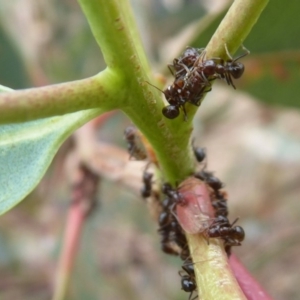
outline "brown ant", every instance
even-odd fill
[[[173,76],[177,79],[183,76],[188,72],[189,72],[191,67],[193,67],[194,64],[201,53],[203,52],[204,48],[199,49],[190,47],[187,47],[185,51],[183,53],[179,58],[175,58],[172,65],[168,65],[168,67]]]
[[[127,146],[129,154],[130,154],[130,158],[133,157],[137,160],[143,160],[147,158],[147,155],[144,149],[140,146],[137,144],[141,144],[140,138],[139,138],[138,134],[138,130],[133,126],[129,126],[125,129],[124,134],[125,138],[127,142]]]
[[[170,119],[174,119],[178,116],[180,112],[180,108],[183,110],[185,122],[187,119],[187,114],[185,109],[185,105],[187,102],[192,104],[196,106],[200,106],[202,99],[205,93],[211,91],[211,85],[209,81],[202,81],[192,77],[189,83],[188,86],[183,78],[175,79],[174,83],[171,85],[163,92],[167,101],[168,101],[169,105],[163,108],[162,112],[164,116]]]

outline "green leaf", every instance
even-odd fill
[[[76,129],[89,120],[100,114],[102,110],[96,109],[91,109],[61,116],[42,119],[19,124],[0,125],[0,214],[2,214],[10,209],[18,203],[36,187],[49,166],[55,154],[65,139]],[[9,90],[0,85],[0,91]]]

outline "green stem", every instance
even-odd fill
[[[228,261],[221,244],[216,242],[208,247],[201,235],[188,235],[189,246],[193,260],[195,263],[195,269],[197,284],[201,299],[246,299],[241,291],[228,266]],[[267,4],[269,0],[235,0],[233,4],[219,26],[206,48],[207,52],[207,57],[221,57],[226,58],[226,53],[224,45],[226,43],[231,55],[235,52],[257,21],[260,15]],[[189,111],[189,115],[196,113],[196,109],[189,107],[193,111]],[[198,264],[197,262],[202,260],[206,262]],[[226,288],[223,287],[225,282]],[[220,254],[216,255],[217,251]]]
[[[87,109],[100,107],[105,111],[114,109],[117,105],[116,98],[122,99],[123,94],[121,88],[114,88],[121,85],[114,73],[109,70],[105,70],[96,76],[81,80],[60,84],[5,93],[0,93],[0,123],[12,123],[23,122],[31,120],[53,116],[61,115]]]
[[[108,1],[104,0],[78,0],[85,14],[95,38],[102,51],[103,55],[108,67],[120,70],[125,74],[132,76],[135,72],[134,68],[142,62],[143,67],[149,70],[146,58],[142,46],[128,0],[112,0]]]
[[[194,160],[190,153],[189,140],[192,129],[191,123],[192,119],[190,117],[189,122],[184,122],[181,117],[176,120],[171,121],[167,119],[162,115],[161,111],[164,105],[161,99],[161,94],[146,82],[153,82],[153,80],[149,80],[149,69],[135,23],[127,0],[112,0],[108,1],[104,0],[79,0],[80,4],[88,20],[94,35],[103,53],[106,62],[109,67],[117,72],[122,72],[126,87],[124,91],[126,100],[119,108],[123,110],[144,134],[150,142],[154,149],[159,160],[162,172],[162,176],[172,183],[179,182],[192,173],[194,168]]]
[[[257,21],[262,12],[270,0],[235,0],[222,21],[206,47],[206,53],[207,57],[220,57],[226,59],[228,59],[225,49],[225,42],[231,55],[233,55],[243,42],[246,38]],[[196,112],[198,110],[191,105],[187,105],[187,109],[190,115],[194,115]]]
[[[226,42],[229,52],[233,55],[243,42],[246,38],[257,21],[267,4],[268,4],[269,0],[235,0],[224,18],[220,24],[218,28],[212,37],[206,48],[208,58],[209,57],[222,57],[227,59],[224,45]]]
[[[210,239],[210,244],[208,245],[206,239],[201,235],[188,235],[187,236],[189,243],[190,251],[193,257],[195,274],[196,274],[199,298],[205,300],[246,300],[246,298],[238,284],[234,275],[232,272],[228,262],[227,255],[223,248],[221,240],[217,239]]]

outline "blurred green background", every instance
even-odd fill
[[[272,0],[244,44],[252,54],[242,59],[246,69],[243,78],[235,82],[237,91],[221,83],[216,84],[203,103],[195,120],[195,135],[197,144],[207,148],[209,168],[225,183],[229,196],[230,220],[240,217],[239,223],[246,230],[246,239],[242,246],[233,250],[274,299],[296,300],[300,298],[299,284],[300,220],[300,118],[299,110],[300,78],[300,24],[299,20],[300,2],[295,0],[288,1]],[[188,295],[180,290],[180,280],[178,274],[180,263],[178,259],[166,256],[160,250],[156,224],[152,221],[145,205],[136,194],[125,188],[116,189],[114,183],[104,178],[99,189],[99,207],[88,221],[85,227],[72,279],[69,299],[106,299],[157,299],[187,299]],[[92,76],[106,67],[77,2],[73,0],[0,0],[0,84],[17,89],[63,82]],[[4,300],[17,299],[51,299],[53,291],[53,281],[62,240],[66,217],[70,201],[70,188],[62,165],[71,146],[69,139],[59,152],[46,176],[36,190],[24,202],[0,218],[0,298]],[[168,74],[167,66],[180,51],[189,45],[204,47],[224,15],[222,9],[226,1],[197,0],[133,0],[132,4],[144,44],[154,73]],[[99,131],[99,140],[125,147],[122,130],[131,122],[118,112]]]

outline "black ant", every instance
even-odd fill
[[[167,197],[171,199],[172,203],[173,204],[178,205],[176,204],[184,205],[185,203],[185,202],[181,195],[178,191],[178,190],[173,188],[169,183],[164,183],[162,186],[162,191]]]
[[[182,290],[184,290],[186,292],[190,292],[190,295],[188,299],[190,300],[194,292],[197,288],[195,277],[194,267],[192,262],[183,265],[182,268],[185,273],[183,275],[181,270],[180,272],[179,270],[179,274],[181,277],[181,282]],[[197,297],[197,296],[193,298],[194,299],[198,298]]]
[[[211,202],[212,205],[215,210],[215,215],[216,217],[221,216],[227,217],[228,213],[227,202],[227,200],[223,198],[215,198],[217,199],[212,199]]]
[[[224,240],[226,246],[239,246],[244,239],[245,237],[245,233],[242,227],[240,226],[232,226],[238,221],[238,217],[231,225],[229,222],[227,218],[223,216],[218,216],[214,222],[209,226],[205,232],[205,235],[210,238],[220,238]]]
[[[162,210],[160,214],[158,219],[159,227],[158,231],[162,237],[161,244],[162,251],[168,254],[179,255],[187,248],[187,241],[184,233],[173,211],[175,205],[184,202],[179,192],[175,189],[168,183],[164,183],[162,186],[162,192],[167,196],[162,202]]]
[[[130,155],[130,158],[133,157],[137,160],[143,160],[147,158],[147,155],[144,149],[137,145],[139,144],[137,143],[141,144],[141,142],[139,139],[136,127],[132,126],[129,126],[125,129],[124,134],[125,138],[128,144],[127,145],[128,151]]]
[[[187,241],[185,236],[177,220],[173,214],[169,211],[163,210],[159,217],[159,223],[160,227],[159,227],[158,231],[162,237],[161,243],[161,247],[162,251],[168,254],[178,255],[182,252],[182,248],[186,247]]]
[[[196,159],[198,163],[202,163],[205,159],[206,157],[206,153],[205,148],[202,148],[193,146],[193,152]]]
[[[194,176],[199,179],[206,182],[216,193],[223,187],[223,184],[217,177],[213,176],[213,173],[208,171],[202,170],[200,171],[195,173]]]
[[[143,187],[141,189],[141,195],[143,198],[147,198],[151,196],[152,190],[152,180],[153,174],[145,171],[143,174]]]
[[[235,90],[236,88],[234,84],[233,85],[232,77],[236,79],[240,78],[244,72],[244,65],[237,61],[251,52],[244,47],[242,49],[246,52],[234,59],[230,54],[228,50],[226,43],[225,46],[226,53],[230,60],[226,60],[219,58],[213,58],[206,60],[204,60],[205,55],[205,51],[203,51],[201,56],[197,60],[192,70],[186,77],[187,82],[189,81],[189,77],[193,77],[195,75],[194,73],[198,74],[204,81],[210,78],[213,80],[217,78],[225,79],[228,85],[231,85]]]

